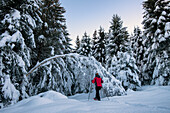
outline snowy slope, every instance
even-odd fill
[[[146,86],[141,88],[143,90],[134,92],[130,91],[129,90],[128,95],[124,96],[118,96],[110,97],[109,100],[107,98],[103,98],[102,101],[93,101],[92,98],[95,94],[91,94],[91,98],[89,101],[87,100],[88,94],[78,94],[74,96],[68,97],[65,96],[57,92],[51,91],[39,94],[39,95],[31,97],[27,99],[23,100],[16,104],[7,108],[2,109],[1,108],[0,113],[62,113],[113,113],[170,113],[170,86]]]

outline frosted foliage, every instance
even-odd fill
[[[155,85],[162,85],[164,82],[164,77],[160,76],[157,80],[156,78]]]
[[[21,67],[24,67],[25,65],[25,63],[19,55],[17,55],[17,62],[18,60],[17,64]]]
[[[11,14],[6,14],[4,18],[1,22],[3,24],[8,23],[10,27],[9,28],[11,29],[15,27],[13,26],[19,26],[20,25],[18,20],[21,18],[20,12],[18,10],[14,9],[12,11],[11,9]]]
[[[164,61],[165,60],[163,60],[158,57],[156,59],[156,65],[154,69],[153,76],[152,84],[161,85],[162,85],[166,84],[169,80],[165,78],[169,78],[169,76],[170,70],[168,66],[165,65],[169,63],[169,61],[167,61],[168,59]],[[167,58],[166,53],[164,50],[164,58]]]
[[[170,36],[170,22],[167,22],[165,26],[165,35],[164,33],[165,38],[169,38]]]
[[[155,19],[153,19],[151,23],[156,23],[158,21]]]
[[[24,98],[28,98],[29,97],[27,93],[26,92],[26,87],[25,87],[27,83],[25,82],[24,84],[24,81],[21,88],[21,91],[22,95],[21,96],[24,100]]]
[[[2,62],[2,57],[0,57],[0,78],[2,75],[2,71],[4,68],[4,66]],[[1,79],[0,81],[2,82]]]
[[[1,92],[3,86],[5,93],[0,95],[0,105],[1,103],[5,106],[9,105],[14,100],[18,101],[17,96],[17,89],[21,93],[20,98],[21,100],[29,96],[39,93],[38,91],[42,88],[41,92],[48,89],[55,89],[61,91],[68,86],[71,93],[71,85],[69,84],[65,86],[60,85],[63,81],[61,81],[57,84],[58,79],[55,74],[58,74],[60,77],[60,79],[64,79],[65,76],[67,80],[64,81],[66,83],[72,83],[69,81],[74,78],[67,75],[72,75],[66,70],[64,70],[65,66],[63,65],[64,63],[60,61],[56,62],[55,61],[51,62],[47,62],[47,64],[44,64],[43,68],[41,72],[33,73],[33,79],[29,78],[30,77],[25,77],[28,70],[38,62],[43,55],[48,57],[56,54],[56,51],[62,51],[59,53],[64,53],[65,49],[65,45],[68,39],[65,38],[65,33],[61,30],[65,30],[66,26],[58,25],[60,28],[56,27],[57,25],[54,25],[54,28],[47,28],[47,33],[49,29],[50,35],[57,30],[57,34],[62,34],[56,37],[57,41],[55,41],[48,36],[44,37],[45,31],[42,27],[43,23],[46,22],[44,27],[48,27],[51,25],[47,22],[50,21],[51,22],[55,18],[47,18],[47,21],[43,21],[43,15],[42,8],[37,5],[42,5],[42,0],[31,0],[21,1],[17,4],[16,1],[11,1],[5,0],[4,3],[8,3],[6,7],[1,8],[0,13],[1,13],[0,28],[1,32],[0,37],[0,86]],[[48,40],[46,39],[49,38],[48,43],[48,47],[52,51],[44,55],[44,46],[47,46],[47,42],[43,43]],[[56,15],[59,16],[58,21],[62,18],[63,18],[60,23],[64,25],[65,21],[64,17],[60,15]],[[56,48],[60,46],[56,45],[57,44],[61,43],[62,49],[56,50]],[[9,97],[8,100],[3,98],[4,95]],[[65,11],[59,11],[56,9],[59,14]],[[40,75],[41,73],[42,78],[38,76],[35,77],[35,75]],[[42,53],[38,50],[43,48]],[[6,78],[6,74],[7,75],[11,76]],[[58,3],[56,7],[60,7]],[[48,51],[45,47],[45,52]],[[55,42],[56,43],[51,44],[51,42]],[[16,5],[10,5],[14,3]],[[39,83],[37,82],[42,81]],[[58,40],[59,37],[59,42]],[[11,89],[11,94],[10,92]]]
[[[38,38],[39,43],[40,42],[43,42],[44,39],[45,41],[45,39],[44,35],[40,35]]]
[[[165,18],[164,16],[160,16],[158,20],[158,23],[157,24],[163,23],[162,22],[163,20],[164,22]]]
[[[16,45],[12,45],[13,42],[19,42],[22,44],[20,45],[22,49],[23,47],[24,49],[25,43],[24,42],[24,38],[23,38],[21,33],[19,31],[15,32],[12,36],[10,35],[9,34],[7,31],[1,35],[2,37],[2,39],[0,41],[0,47],[8,46],[6,45],[7,43],[9,47],[10,46],[12,48]]]
[[[158,58],[156,58],[156,66],[153,73],[153,78],[156,78],[158,75],[158,73],[160,69],[160,64],[159,66],[160,59]]]
[[[4,98],[6,99],[10,99],[11,100],[11,104],[12,104],[16,103],[19,99],[20,94],[18,90],[16,90],[16,89],[12,83],[11,83],[9,75],[5,75],[5,80],[4,85],[2,89],[2,91],[4,94]]]
[[[31,34],[32,35],[28,38],[31,40],[31,46],[34,48],[36,48],[36,44],[34,39],[34,35],[32,31]]]
[[[170,31],[170,22],[167,22],[165,26],[165,31]]]
[[[48,23],[46,21],[45,23],[45,27],[48,27]]]

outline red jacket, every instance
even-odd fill
[[[102,87],[103,80],[101,80],[103,79],[99,77],[95,77],[92,81],[92,83],[96,83],[96,86],[101,87]]]

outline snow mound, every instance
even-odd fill
[[[39,94],[39,96],[45,98],[55,101],[61,99],[69,99],[64,95],[62,95],[62,94],[52,90],[51,90],[49,91],[48,91],[44,93]]]
[[[30,107],[33,106],[38,106],[48,104],[55,102],[47,98],[43,98],[37,97],[35,98],[30,100],[26,103],[22,105],[25,106]]]
[[[40,106],[48,104],[55,103],[55,102],[60,100],[64,100],[68,99],[67,97],[58,92],[56,92],[51,90],[43,93],[41,93],[35,96],[30,97],[27,99],[25,99],[17,103],[16,106],[25,106],[29,107],[36,106]]]

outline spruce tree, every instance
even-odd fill
[[[37,19],[39,18],[37,11],[39,8],[35,1],[29,0],[30,1],[25,0],[21,1],[17,0],[9,0],[11,1],[4,0],[0,0],[0,3],[2,3],[0,7],[0,44],[1,42],[0,49],[0,57],[1,67],[0,78],[1,80],[0,85],[0,89],[2,93],[0,95],[2,100],[3,106],[7,106],[8,104],[12,104],[16,103],[19,99],[22,99],[28,97],[28,93],[26,88],[28,84],[26,84],[27,79],[25,76],[27,72],[26,70],[30,68],[33,63],[33,59],[32,56],[36,56],[37,55],[33,53],[33,50],[36,46],[34,39],[34,35],[33,32],[37,24],[42,22],[41,21]],[[33,20],[36,19],[38,20]]]
[[[132,36],[131,37],[131,46],[132,50],[134,53],[134,57],[136,60],[136,64],[139,70],[139,78],[141,81],[143,85],[143,75],[142,77],[143,73],[142,75],[143,71],[143,68],[144,64],[143,66],[144,60],[143,62],[144,57],[145,47],[143,43],[144,39],[145,39],[143,35],[142,36],[142,32],[139,27],[135,27],[134,30],[134,32]]]
[[[54,1],[24,0],[21,1],[17,0],[0,0],[0,60],[1,64],[0,75],[0,90],[1,92],[0,97],[4,107],[9,104],[13,104],[20,100],[32,95],[54,88],[53,86],[54,82],[55,74],[56,70],[55,70],[58,64],[63,65],[63,59],[52,61],[51,64],[31,75],[31,77],[26,77],[26,73],[40,61],[47,57],[52,56],[56,54],[60,54],[69,53],[71,48],[70,47],[70,41],[69,34],[66,27],[65,20],[63,14],[65,11],[61,5],[58,0]],[[42,84],[46,82],[45,87],[40,86],[39,82]],[[40,79],[42,77],[45,79]]]
[[[79,54],[82,55],[87,56],[91,56],[91,40],[89,36],[88,36],[86,32],[85,32],[81,40],[80,47],[78,51]]]
[[[123,87],[127,90],[127,89],[131,89],[135,90],[139,87],[141,86],[141,82],[139,80],[138,73],[139,75],[139,70],[136,64],[136,60],[134,57],[134,53],[132,50],[131,46],[131,42],[128,36],[128,32],[126,31],[126,27],[124,27],[122,26],[123,22],[119,16],[117,15],[113,15],[112,22],[111,20],[110,32],[108,36],[108,39],[106,48],[107,62],[106,67],[109,72],[119,80],[121,81]]]
[[[63,34],[65,38],[65,40],[63,40],[63,44],[65,45],[65,49],[63,50],[65,55],[66,54],[67,54],[71,52],[72,50],[71,46],[72,46],[71,42],[72,40],[69,36],[70,34],[68,32],[66,24],[65,24],[63,28]]]
[[[36,47],[37,57],[37,64],[38,66],[39,62],[49,57],[56,55],[66,54],[70,52],[71,50],[71,46],[70,42],[71,40],[69,37],[69,33],[68,33],[66,25],[64,16],[65,10],[61,5],[59,1],[60,0],[44,0],[39,4],[40,6],[40,11],[43,12],[39,14],[43,23],[42,24],[40,28],[37,28],[37,31],[35,35],[37,37],[36,39],[37,49]],[[65,80],[57,76],[62,76],[63,78],[70,79],[68,74],[64,74],[65,71],[66,73],[66,69],[63,69],[65,64],[64,63],[64,58],[57,58],[59,59],[54,59],[48,62],[48,65],[45,66],[39,69],[37,72],[30,75],[32,77],[30,80],[31,84],[29,88],[30,95],[34,95],[48,90],[55,90],[60,91],[60,92],[64,90],[62,86],[60,87],[57,85],[60,84],[67,82],[62,80]],[[59,71],[58,67],[61,67],[64,71],[58,74],[55,74],[59,72]],[[58,78],[58,82],[56,82],[57,80]],[[69,65],[68,68],[70,68]],[[65,91],[67,90],[66,88]]]
[[[80,40],[78,35],[75,42],[76,46],[75,44],[75,52],[78,53],[80,53],[78,51],[80,47]]]
[[[108,69],[111,65],[111,60],[113,56],[114,58],[114,55],[117,55],[118,51],[126,52],[124,51],[126,51],[125,42],[127,41],[128,33],[126,30],[126,27],[123,27],[123,22],[119,16],[117,15],[113,15],[111,23],[109,36],[107,40],[106,53],[106,68]]]
[[[144,2],[143,3],[143,7],[145,11],[144,14],[144,18],[143,22],[145,31],[144,32],[147,38],[144,42],[145,42],[145,45],[147,45],[147,50],[145,54],[145,62],[144,71],[146,80],[144,81],[148,81],[149,84],[166,85],[170,84],[170,67],[169,52],[170,44],[169,46],[170,41],[169,36],[169,23],[170,19],[168,15],[170,6],[169,5],[169,0],[148,0]]]
[[[41,9],[41,13],[39,14],[43,22],[41,28],[37,30],[36,37],[37,49],[38,55],[37,60],[41,61],[42,60],[55,54],[61,54],[68,53],[70,50],[70,43],[71,39],[67,36],[69,36],[65,22],[64,13],[66,12],[64,8],[62,7],[60,2],[58,1],[60,0],[43,0],[40,4]]]
[[[112,57],[111,61],[111,65],[108,69],[109,72],[113,75],[119,80],[121,81],[122,85],[125,89],[125,90],[129,89],[136,90],[141,86],[141,83],[139,79],[139,72],[141,71],[139,71],[135,57],[135,55],[132,48],[131,47],[131,43],[129,38],[128,42],[124,43],[126,44],[126,50],[125,52],[121,51],[118,51],[118,53]]]
[[[139,74],[139,72],[138,68],[136,64],[136,60],[133,55],[133,52],[130,50],[126,52],[118,52],[118,53],[117,57],[113,57],[117,59],[112,59],[113,63],[111,64],[113,64],[112,68],[109,69],[115,69],[110,71],[113,72],[114,72],[116,78],[121,81],[122,85],[125,89],[125,90],[129,89],[136,90],[141,86],[141,82],[140,82],[138,74]]]
[[[105,61],[106,49],[105,51],[106,47],[105,49],[106,43],[106,38],[104,30],[101,26],[98,33],[98,37],[96,34],[96,30],[94,33],[93,38],[92,53],[92,54],[96,60],[100,62],[103,66],[105,65]]]
[[[97,30],[95,30],[93,34],[92,41],[92,56],[94,56],[97,43],[98,39]]]

